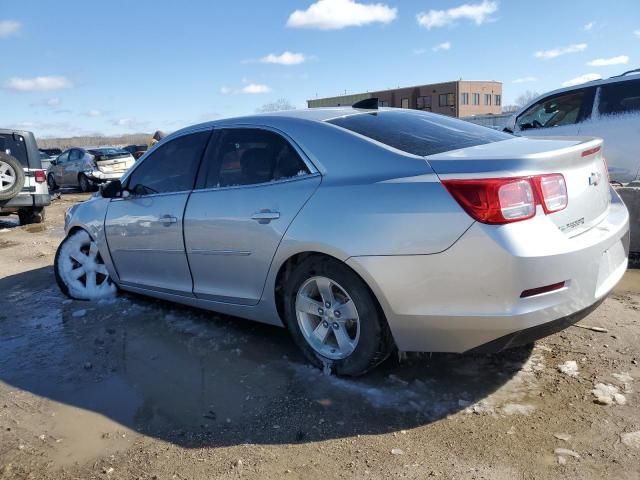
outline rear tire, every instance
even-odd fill
[[[79,182],[79,186],[80,190],[84,193],[89,193],[87,192],[93,191],[94,187],[93,184],[86,175],[81,173],[78,178]]]
[[[394,346],[391,334],[384,314],[373,294],[363,280],[345,264],[329,257],[312,256],[301,262],[294,270],[286,281],[284,291],[285,320],[288,328],[295,342],[310,362],[319,368],[330,369],[339,375],[356,376],[364,374],[388,358]],[[326,295],[320,295],[320,285],[328,285],[334,302],[324,302]],[[349,304],[349,313],[338,316],[335,312],[342,309]],[[318,284],[317,293],[307,293],[314,291],[313,281],[323,282]],[[346,320],[352,317],[357,317],[357,328],[354,327],[353,320]],[[319,330],[324,340],[319,340],[314,336]],[[345,337],[349,339],[348,348],[343,349]],[[348,333],[348,337],[343,336],[342,329]],[[311,305],[306,311],[301,307]],[[322,309],[321,315],[315,312]],[[323,329],[327,323],[330,328]],[[342,342],[337,339],[342,336]],[[314,301],[311,297],[317,297]]]
[[[45,218],[45,209],[42,207],[36,207],[34,208],[26,209],[22,209],[18,211],[19,220],[21,225],[38,224],[44,222]]]
[[[47,177],[47,182],[49,190],[52,192],[56,191],[58,189],[58,185],[56,183],[55,178],[53,173],[49,173]]]
[[[12,199],[20,193],[25,183],[25,176],[23,167],[19,161],[14,157],[0,151],[0,201]]]

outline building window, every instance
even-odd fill
[[[495,105],[497,106],[501,106],[501,95],[495,95]]]
[[[484,97],[484,104],[486,105],[490,105],[492,104],[491,99],[491,94],[485,94]]]
[[[407,98],[402,98],[401,101],[401,108],[408,109],[409,107],[409,99]]]
[[[421,96],[417,97],[417,109],[424,110],[431,110],[431,96]]]
[[[480,103],[480,94],[478,93],[473,93],[472,95],[473,105],[479,105]]]
[[[469,94],[467,93],[462,93],[461,96],[461,104],[464,105],[468,105],[469,103]]]
[[[379,100],[378,105],[379,103],[379,107],[389,107],[389,101]]]

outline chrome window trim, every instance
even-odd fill
[[[225,191],[234,189],[238,189],[260,187],[275,185],[292,182],[301,181],[312,178],[321,177],[321,173],[317,172],[305,175],[270,181],[245,185],[235,185],[220,187],[220,186],[197,189],[195,189],[191,192],[195,193],[218,191]]]

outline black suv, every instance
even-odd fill
[[[18,213],[21,224],[40,223],[44,220],[44,207],[49,205],[51,201],[46,181],[46,172],[42,169],[41,156],[34,136],[32,132],[0,129],[0,216]]]

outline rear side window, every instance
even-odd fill
[[[128,189],[139,195],[188,191],[193,189],[197,170],[211,132],[205,131],[179,137],[159,147],[136,168],[128,179]]]
[[[224,129],[221,134],[212,168],[207,177],[206,188],[252,185],[291,178],[308,174],[309,170],[296,151],[285,138],[275,133],[266,130],[249,128]]]
[[[21,135],[14,135],[9,134],[5,135],[0,135],[0,151],[16,158],[24,167],[28,167],[28,157],[26,147],[26,143],[24,139]]]
[[[373,113],[359,114],[333,119],[327,122],[365,136],[405,152],[420,156],[426,156],[448,151],[480,145],[514,138],[510,135],[464,121],[455,119],[440,115],[417,111],[383,111]]]
[[[540,128],[548,128],[552,127],[576,124],[589,118],[593,103],[594,89],[590,88],[571,91],[545,98],[532,106],[525,112],[519,116],[516,123],[521,130]]]
[[[598,108],[600,115],[604,116],[621,114],[635,112],[640,112],[640,80],[631,80],[602,86],[600,92],[599,104]]]

